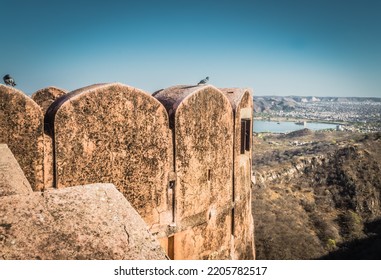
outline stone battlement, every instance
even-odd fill
[[[19,163],[34,192],[99,183],[112,183],[132,205],[159,240],[169,257],[173,259],[254,259],[253,221],[251,211],[251,145],[253,104],[251,91],[247,89],[219,89],[213,86],[176,86],[161,90],[152,95],[133,87],[118,83],[92,85],[67,93],[63,90],[52,87],[40,90],[32,96],[36,102],[16,89],[0,85],[0,143],[7,144]]]

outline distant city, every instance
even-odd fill
[[[338,124],[341,130],[364,132],[374,132],[381,131],[381,98],[349,97],[310,97],[290,96],[286,97],[274,96],[254,96],[254,119],[281,121],[295,121],[300,120],[326,122]]]

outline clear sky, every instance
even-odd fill
[[[210,0],[171,1],[167,0],[109,1],[41,1],[0,0],[1,17],[0,64],[0,75],[10,74],[15,78],[18,88],[29,94],[48,86],[56,86],[63,89],[72,90],[95,83],[116,81],[140,88],[151,93],[159,89],[178,84],[193,84],[209,75],[211,84],[217,87],[252,87],[256,95],[368,96],[381,97],[381,1],[359,0],[276,1]]]

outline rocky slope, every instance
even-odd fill
[[[307,130],[287,135],[257,135],[254,140],[253,170],[254,168],[253,211],[255,222],[257,259],[301,259],[334,258],[376,259],[381,257],[380,251],[371,251],[367,254],[359,254],[358,248],[378,247],[380,227],[378,221],[381,216],[380,196],[381,192],[381,134],[360,135],[338,132],[312,132]]]

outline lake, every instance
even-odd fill
[[[334,129],[336,129],[336,124],[325,123],[313,122],[308,122],[307,121],[306,126],[302,125],[299,125],[294,122],[286,122],[266,121],[254,120],[254,125],[253,130],[257,133],[262,132],[285,133],[303,129],[303,128],[307,128],[311,130]]]

